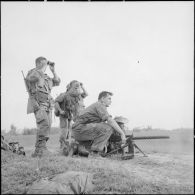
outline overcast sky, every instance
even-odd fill
[[[72,80],[77,80],[83,83],[89,95],[84,101],[86,106],[97,101],[98,93],[104,90],[113,91],[112,105],[107,109],[112,116],[123,115],[129,119],[129,128],[150,126],[154,128],[172,129],[182,127],[193,127],[194,67],[194,2],[171,2],[165,1],[163,2],[40,2],[1,2],[1,128],[9,130],[12,123],[19,129],[36,127],[35,119],[33,114],[27,115],[26,110],[28,95],[26,91],[21,71],[22,70],[26,73],[35,66],[35,59],[41,55],[56,63],[56,71],[61,79],[61,85],[52,89],[52,96],[55,97],[66,90],[66,85]],[[59,126],[59,119],[55,118],[52,126]],[[52,76],[48,68],[47,73]]]

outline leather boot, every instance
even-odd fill
[[[47,148],[46,145],[47,140],[49,139],[48,137],[40,136],[39,136],[35,146],[35,150],[34,153],[30,156],[35,157],[39,157],[48,156],[52,154]]]
[[[78,155],[82,156],[87,157],[89,156],[89,152],[84,146],[79,144],[78,147]]]
[[[60,145],[60,149],[62,149],[64,145],[65,140],[64,139],[62,135],[61,135],[59,139]]]
[[[76,141],[72,140],[69,142],[69,140],[65,140],[67,141],[64,141],[62,149],[62,154],[65,156],[72,156],[78,154],[78,143]]]

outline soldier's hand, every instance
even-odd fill
[[[53,66],[49,65],[49,67],[52,73],[53,72],[55,71],[55,66]]]
[[[126,138],[125,134],[122,134],[121,136],[122,144],[125,144],[126,142]]]
[[[39,110],[40,108],[36,103],[33,107],[33,108],[35,112]]]
[[[60,112],[61,115],[64,115],[65,113],[62,109]]]

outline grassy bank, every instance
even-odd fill
[[[98,157],[80,158],[82,157],[66,157],[55,154],[52,156],[44,158],[40,161],[40,170],[36,172],[38,160],[30,157],[30,153],[28,153],[26,157],[16,155],[8,152],[2,151],[1,166],[2,171],[1,190],[2,194],[10,193],[13,194],[19,194],[24,193],[33,182],[34,181],[46,177],[52,178],[56,174],[68,171],[68,170],[89,172],[93,174],[93,183],[96,185],[91,194],[108,194],[112,193],[123,194],[138,194],[142,193],[147,194],[158,194],[162,193],[167,194],[193,194],[194,190],[193,177],[193,161],[192,156],[187,155],[173,156],[162,154],[150,154],[147,158],[137,154],[134,160],[121,161],[114,158],[110,159]]]
[[[95,187],[91,193],[94,194],[108,194],[112,193],[119,194],[175,194],[194,194],[194,175],[193,138],[192,132],[186,133],[181,133],[169,132],[170,139],[166,140],[156,140],[136,141],[137,145],[145,152],[149,155],[146,157],[137,152],[135,158],[131,160],[122,161],[114,157],[110,158],[95,158],[90,156],[89,158],[73,157],[67,157],[56,154],[59,146],[59,134],[51,135],[48,144],[48,148],[55,153],[51,157],[43,158],[40,162],[40,168],[37,172],[37,167],[38,161],[30,156],[34,149],[35,139],[35,135],[20,135],[12,137],[4,137],[10,141],[19,141],[24,148],[27,154],[26,157],[16,155],[9,152],[1,151],[1,190],[2,194],[21,194],[25,192],[33,182],[45,177],[52,177],[57,174],[65,172],[69,170],[89,172],[93,174],[93,182]],[[155,135],[159,132],[152,132],[136,133],[135,136],[146,135]],[[164,135],[168,135],[166,131]]]

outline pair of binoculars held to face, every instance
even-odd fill
[[[54,62],[49,61],[48,60],[47,65],[52,66],[56,65],[55,64]]]

